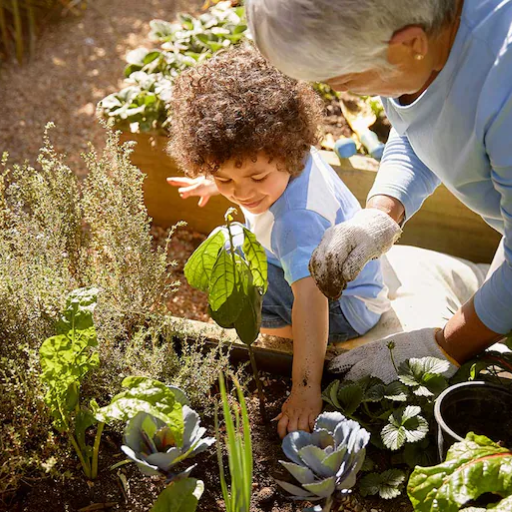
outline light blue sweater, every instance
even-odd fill
[[[383,99],[384,107],[393,127],[375,183],[369,195],[383,194],[395,197],[403,203],[407,219],[411,217],[441,182],[468,207],[482,216],[489,225],[504,235],[505,255],[506,261],[482,287],[475,296],[475,309],[482,322],[493,331],[504,334],[512,330],[512,0],[465,0],[459,29],[447,63],[428,89],[412,104],[402,107],[397,99]]]

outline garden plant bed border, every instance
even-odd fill
[[[467,208],[442,184],[432,196],[427,199],[418,213],[409,221],[400,240],[403,244],[416,246],[441,252],[479,263],[487,263],[491,261],[501,238],[500,234],[485,223],[481,217]],[[123,132],[121,138],[123,142],[131,140],[137,142],[132,155],[132,162],[147,175],[144,186],[146,207],[155,224],[164,227],[169,227],[180,221],[186,221],[190,229],[207,234],[216,227],[224,223],[224,213],[232,204],[221,196],[213,197],[205,207],[199,209],[196,199],[181,200],[177,190],[166,183],[166,177],[182,174],[166,151],[168,139],[163,136]],[[322,156],[331,167],[335,170],[363,206],[366,201],[367,195],[374,181],[379,163],[373,159],[359,155],[340,161],[333,151],[321,151]]]

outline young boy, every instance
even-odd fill
[[[180,75],[175,84],[173,92],[170,152],[190,178],[168,178],[169,184],[180,187],[181,197],[200,196],[199,206],[204,206],[210,196],[219,193],[240,206],[248,226],[266,250],[268,261],[268,290],[263,299],[262,333],[292,338],[294,354],[291,392],[278,417],[278,432],[281,437],[297,429],[309,431],[322,408],[321,381],[327,342],[348,340],[363,334],[376,324],[383,312],[389,307],[379,261],[370,261],[355,280],[349,283],[338,301],[329,301],[318,289],[308,269],[310,257],[328,228],[349,219],[360,210],[360,205],[333,170],[313,147],[322,113],[322,103],[310,86],[286,77],[269,65],[257,51],[247,46],[225,52]]]

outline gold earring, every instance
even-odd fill
[[[424,59],[424,55],[420,54],[415,54],[414,57],[415,60],[420,61]]]

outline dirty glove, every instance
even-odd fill
[[[435,334],[439,328],[424,328],[408,332],[398,333],[351,350],[334,358],[329,365],[329,371],[333,373],[344,373],[348,371],[344,378],[350,380],[355,381],[370,375],[378,378],[387,383],[397,379],[397,374],[391,358],[390,350],[387,345],[390,341],[394,341],[393,358],[397,367],[404,361],[413,358],[420,358],[430,356],[449,361],[449,368],[443,375],[448,378],[454,375],[459,365],[440,348],[435,339]]]
[[[378,258],[390,249],[402,232],[398,224],[388,215],[380,210],[371,208],[361,210],[349,220],[326,230],[320,244],[313,253],[309,263],[309,270],[318,287],[327,298],[336,299],[340,297],[348,282],[354,280],[369,260]]]

